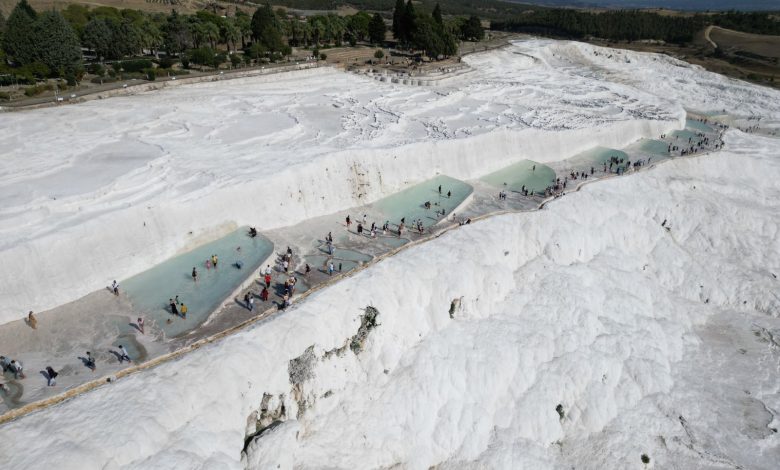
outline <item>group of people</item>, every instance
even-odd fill
[[[188,307],[184,302],[180,300],[178,294],[173,298],[169,299],[169,304],[170,312],[174,315],[180,316],[185,319],[187,315],[188,311]]]

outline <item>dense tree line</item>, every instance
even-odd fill
[[[29,83],[48,77],[66,77],[71,84],[85,73],[84,58],[90,72],[97,75],[99,80],[125,77],[153,79],[162,70],[169,74],[176,72],[171,68],[176,61],[187,67],[191,64],[214,67],[229,61],[235,66],[241,63],[276,61],[291,53],[292,46],[316,49],[347,44],[368,43],[379,46],[385,43],[388,28],[382,14],[362,12],[346,16],[327,14],[302,16],[281,8],[274,10],[267,4],[257,8],[252,16],[238,9],[234,16],[227,17],[203,10],[189,16],[173,11],[169,14],[153,13],[102,6],[91,8],[83,5],[71,4],[61,11],[36,12],[25,0],[21,0],[7,19],[0,16],[0,84]],[[423,52],[432,57],[454,55],[457,51],[456,39],[479,40],[484,35],[479,18],[473,15],[469,18],[451,16],[445,19],[439,4],[434,4],[431,12],[400,0],[394,13],[393,32],[399,43],[405,47]],[[123,60],[139,56],[153,56],[154,62]]]
[[[473,15],[490,19],[500,19],[519,14],[525,11],[536,10],[542,7],[520,3],[515,3],[502,0],[415,0],[415,6],[426,11],[432,11],[437,2],[441,2],[448,14],[467,17]],[[383,12],[393,10],[396,0],[353,0],[338,2],[331,0],[274,0],[273,4],[291,9],[308,10],[331,10],[340,4],[349,5],[361,10],[376,11]]]
[[[69,81],[75,81],[75,69],[81,58],[81,54],[78,36],[62,15],[55,11],[48,11],[38,14],[25,0],[21,0],[12,12],[5,24],[2,35],[2,46],[5,60],[14,64],[32,66],[42,75],[54,74],[67,77]]]
[[[570,9],[546,9],[514,17],[507,20],[492,21],[491,27],[496,30],[539,33],[549,35],[579,38],[589,36],[612,40],[625,40],[629,41],[651,39],[681,44],[691,41],[696,33],[711,24],[750,33],[780,35],[780,21],[765,13],[744,13],[730,12],[717,14],[682,16],[670,16],[649,12],[623,10],[594,13]]]
[[[451,56],[457,52],[457,39],[472,40],[479,40],[483,38],[484,32],[479,19],[473,15],[468,19],[456,18],[445,22],[440,5],[437,3],[430,14],[424,11],[418,10],[411,1],[396,0],[396,4],[393,12],[392,28],[393,36],[401,47],[424,51],[428,57]]]

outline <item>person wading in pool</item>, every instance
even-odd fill
[[[172,314],[177,315],[179,314],[176,304],[173,299],[169,299],[169,304],[171,311]]]
[[[191,276],[192,276],[194,282],[197,282],[198,278],[198,274],[196,268],[197,267],[193,267]]]

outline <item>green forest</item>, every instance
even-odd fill
[[[625,10],[610,11],[595,13],[569,9],[543,9],[502,20],[492,21],[491,28],[495,30],[518,32],[526,32],[560,37],[575,38],[593,37],[617,41],[658,40],[679,44],[690,42],[696,33],[710,24],[749,33],[780,35],[780,21],[765,13],[746,13],[730,12],[715,14],[684,16],[667,16],[649,12]]]
[[[185,74],[191,66],[218,68],[224,66],[237,67],[282,61],[296,48],[310,49],[313,55],[326,58],[321,49],[349,44],[386,45],[388,29],[393,31],[393,45],[435,59],[456,54],[458,40],[480,41],[484,34],[479,17],[450,15],[446,17],[437,3],[428,10],[409,1],[398,0],[393,6],[392,25],[390,15],[360,11],[347,17],[329,13],[303,16],[283,8],[272,9],[268,4],[258,8],[251,15],[240,10],[228,17],[204,10],[188,16],[174,11],[166,14],[99,6],[94,8],[73,4],[60,11],[36,12],[26,0],[21,0],[7,19],[0,15],[0,85],[19,84],[35,84],[38,80],[57,77],[64,78],[71,87],[88,72],[96,76],[93,81],[101,83],[130,78],[153,80],[161,73],[169,75]],[[31,86],[31,94],[41,91]]]

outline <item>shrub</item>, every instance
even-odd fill
[[[155,81],[156,79],[156,69],[152,68],[147,68],[149,69],[145,69],[146,77],[147,75],[146,79],[150,81]]]
[[[51,71],[48,66],[40,62],[36,62],[27,65],[21,68],[24,69],[37,78],[42,79],[49,77],[51,75]]]
[[[384,52],[380,49],[379,49],[374,53],[374,57],[377,59],[382,59],[384,56]]]
[[[89,64],[88,69],[89,73],[93,74],[99,77],[105,76],[106,72],[106,71],[105,67],[101,64],[96,63],[94,64]]]
[[[327,55],[324,53],[320,53],[320,56],[319,56],[321,60],[325,61],[327,59]]]
[[[215,55],[214,50],[209,47],[199,47],[201,48],[196,48],[190,51],[189,56],[189,60],[193,63],[201,65],[209,66],[213,66],[215,63]]]
[[[37,96],[45,91],[49,91],[53,89],[53,86],[49,84],[42,84],[26,88],[24,91],[24,94],[29,97]]]
[[[10,101],[11,97],[10,93],[0,91],[0,101]]]
[[[237,67],[242,61],[242,59],[240,55],[234,53],[230,55],[230,61],[233,67]]]
[[[158,60],[158,64],[160,68],[166,69],[170,69],[171,68],[176,64],[176,60],[170,57],[166,56]]]
[[[118,70],[120,68],[126,72],[141,72],[147,69],[152,67],[152,61],[147,59],[137,59],[135,60],[128,60],[120,62],[114,63],[114,68]]]
[[[75,86],[77,85],[76,74],[75,70],[74,70],[70,68],[65,72],[64,77],[68,86]]]
[[[650,460],[650,459],[646,454],[642,454],[641,456],[641,460],[643,464],[649,464]]]
[[[112,77],[108,76],[110,77],[95,77],[91,79],[91,82],[94,83],[98,84],[105,83],[112,83],[117,81],[116,77]]]

